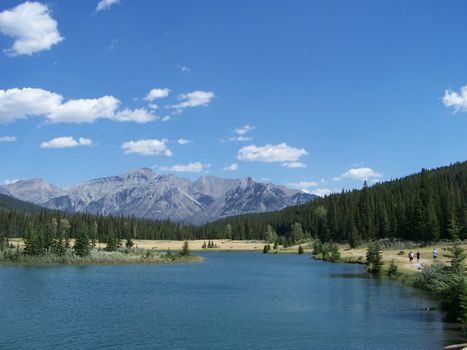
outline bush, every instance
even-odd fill
[[[387,272],[388,276],[393,277],[397,277],[399,274],[398,270],[398,266],[395,263],[395,261],[396,260],[392,259],[388,269]]]

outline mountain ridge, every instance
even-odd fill
[[[250,177],[243,179],[228,179],[205,175],[194,181],[171,174],[158,174],[147,168],[138,168],[121,175],[102,177],[81,182],[69,188],[60,188],[41,179],[20,180],[2,187],[4,191],[15,198],[48,208],[70,212],[89,212],[95,214],[133,216],[140,218],[164,220],[194,224],[201,224],[234,215],[279,210],[292,205],[305,203],[317,197],[298,190],[290,189],[284,186],[258,182]]]

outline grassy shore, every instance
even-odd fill
[[[46,254],[38,256],[30,256],[22,254],[22,249],[18,252],[14,249],[7,250],[0,253],[0,266],[26,266],[49,265],[120,265],[143,264],[166,264],[183,263],[202,262],[203,258],[195,255],[183,256],[176,254],[168,254],[164,252],[160,252],[133,248],[131,249],[120,249],[117,251],[109,252],[98,249],[93,249],[88,256],[82,257],[75,255],[69,249],[64,256],[60,256],[53,254]]]

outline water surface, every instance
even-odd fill
[[[425,311],[426,307],[436,305],[422,292],[390,281],[367,278],[363,266],[325,263],[311,260],[307,256],[291,255],[266,255],[255,253],[206,253],[204,263],[169,265],[93,266],[18,267],[0,267],[0,349],[224,349],[397,349],[401,348],[440,349],[447,341],[441,314],[437,311]]]

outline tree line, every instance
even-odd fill
[[[363,240],[373,240],[383,238],[397,238],[418,241],[434,241],[440,239],[449,239],[448,226],[450,220],[454,220],[460,227],[460,239],[467,239],[467,161],[431,170],[423,170],[419,173],[403,178],[376,184],[370,187],[365,182],[362,189],[346,191],[320,198],[306,204],[294,206],[275,212],[235,216],[199,226],[171,222],[167,220],[154,220],[138,219],[134,217],[93,215],[88,213],[67,213],[43,209],[37,212],[7,209],[0,210],[0,245],[4,244],[6,237],[37,237],[45,248],[52,240],[66,241],[84,234],[92,241],[108,242],[114,239],[169,239],[173,240],[210,239],[232,239],[245,240],[260,239],[285,245],[316,237],[323,242],[348,242],[352,245],[357,245]]]

